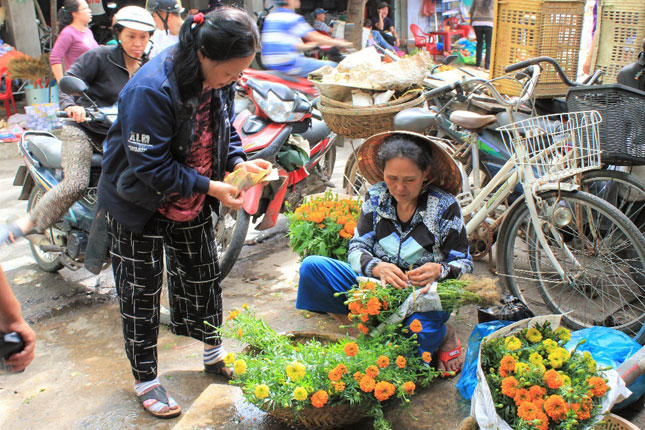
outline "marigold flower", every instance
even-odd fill
[[[560,421],[565,418],[568,410],[568,405],[561,396],[557,395],[550,395],[546,400],[543,406],[546,413],[549,417],[556,421]]]
[[[522,345],[521,341],[516,337],[514,336],[509,336],[504,339],[504,342],[507,348],[511,351],[515,351],[520,349]]]
[[[351,220],[352,221],[347,222],[344,227],[343,230],[347,233],[352,235],[353,237],[354,230],[356,226],[357,223],[355,221]]]
[[[540,410],[538,410],[537,415],[537,421],[538,419],[537,425],[537,429],[540,430],[549,430],[549,422],[548,418],[546,414]],[[540,409],[540,407],[537,408]]]
[[[369,328],[361,323],[359,323],[357,327],[364,335],[367,335],[369,332]]]
[[[534,352],[529,355],[529,362],[537,366],[543,363],[543,358],[539,353],[535,352]]]
[[[348,342],[344,347],[344,351],[346,355],[350,357],[354,357],[358,352],[358,345],[354,342]]]
[[[231,352],[230,352],[225,355],[224,360],[225,365],[232,365],[235,360],[235,354]]]
[[[423,328],[422,325],[418,319],[414,319],[411,323],[409,327],[412,332],[415,333],[419,333],[422,329]]]
[[[396,359],[396,363],[397,367],[402,369],[405,368],[407,360],[403,357],[404,356],[398,355]]]
[[[378,399],[376,400],[382,401],[386,400],[390,397],[395,393],[395,387],[392,383],[385,381],[381,381],[376,384],[374,390],[374,396]]]
[[[543,337],[539,330],[533,327],[534,328],[529,328],[526,333],[526,338],[529,342],[534,343],[540,342],[543,338]]]
[[[312,213],[308,216],[307,220],[318,224],[323,222],[325,218],[325,214],[323,212],[317,211]]]
[[[346,233],[344,229],[341,229],[339,232],[339,234],[342,238],[347,239],[351,239],[353,236],[353,234]]]
[[[340,381],[342,374],[336,369],[338,368],[335,368],[329,372],[328,375],[329,380],[336,382]]]
[[[308,395],[306,389],[302,387],[298,387],[294,390],[293,395],[295,400],[299,401],[303,401],[307,399]]]
[[[515,377],[510,376],[503,379],[501,385],[502,390],[502,394],[503,394],[509,397],[514,398],[517,392],[518,387],[519,383]]]
[[[375,290],[376,286],[374,282],[372,281],[368,281],[368,282],[364,284],[362,288],[366,290]]]
[[[346,385],[345,383],[341,381],[334,384],[334,388],[336,392],[341,392],[345,390]]]
[[[388,302],[384,300],[382,303],[382,308],[383,310],[387,310],[389,306],[389,303]]]
[[[248,310],[249,305],[247,304],[249,303],[244,303],[242,306],[243,309]]]
[[[239,314],[240,312],[236,309],[230,312],[228,317],[228,321],[234,320]]]
[[[362,373],[357,371],[357,372],[354,373],[353,377],[355,381],[359,382],[364,375]]]
[[[367,322],[369,319],[369,315],[367,314],[362,314],[360,317],[361,321],[363,322]]]
[[[564,327],[558,327],[554,332],[558,339],[564,343],[566,343],[571,339],[571,335],[569,330]]]
[[[529,395],[531,399],[531,401],[533,401],[544,398],[546,394],[546,390],[545,388],[538,385],[534,385],[529,388]]]
[[[403,388],[404,392],[410,395],[414,394],[414,393],[416,386],[414,382],[410,381],[408,381],[402,385],[402,390]]]
[[[243,335],[243,331],[240,327],[240,329],[238,329],[237,336],[241,338]]]
[[[518,417],[526,421],[532,421],[537,418],[537,414],[538,410],[536,406],[531,402],[526,401],[519,405],[517,412]]]
[[[360,389],[364,392],[371,392],[374,390],[375,386],[375,380],[369,376],[366,375],[361,378],[360,383]]]
[[[551,369],[544,373],[544,380],[549,388],[553,389],[557,389],[563,385],[563,381],[560,375],[555,370]]]
[[[590,390],[593,395],[597,397],[601,397],[605,395],[609,388],[606,384],[604,379],[596,376],[589,379],[588,384],[590,386],[591,390]]]
[[[579,420],[585,420],[590,418],[590,412],[588,406],[579,404],[580,403],[572,403],[571,405],[571,409],[575,410],[576,416]]]
[[[264,384],[260,384],[258,385],[257,385],[254,391],[255,397],[261,400],[264,399],[270,395],[270,391],[268,386]]]
[[[422,360],[427,363],[431,363],[430,362],[432,359],[431,355],[429,352],[425,351],[422,354]]]
[[[319,390],[311,396],[311,404],[316,408],[321,408],[327,403],[328,399],[328,395],[326,391],[322,390]]]
[[[524,374],[530,370],[530,369],[529,365],[523,362],[517,362],[514,370],[515,374],[519,376],[523,376]]]
[[[373,297],[368,300],[367,305],[367,313],[370,315],[378,315],[380,312],[381,306],[382,306],[378,298],[374,297]]]
[[[366,375],[372,378],[376,378],[376,375],[377,377],[379,373],[379,369],[376,366],[372,365],[366,369]]]
[[[544,348],[547,353],[551,353],[554,349],[558,347],[558,343],[551,339],[545,339],[542,343],[542,347]]]
[[[348,373],[348,371],[347,367],[343,364],[341,363],[336,366],[336,368],[340,373],[344,375],[344,374]]]
[[[519,406],[523,403],[526,402],[530,402],[531,400],[528,390],[524,388],[522,388],[517,390],[515,396],[513,396],[513,398],[517,406]]]
[[[286,367],[286,371],[287,375],[291,380],[296,382],[304,378],[306,374],[306,368],[302,363],[295,362]]]
[[[242,359],[239,359],[235,361],[234,366],[234,370],[235,374],[240,375],[244,374],[247,368],[246,362]]]
[[[382,355],[378,357],[377,362],[378,367],[383,368],[385,368],[389,366],[389,358],[386,356]]]
[[[500,373],[503,371],[507,373],[516,371],[515,370],[516,362],[514,358],[510,355],[506,355],[501,359],[500,364]]]

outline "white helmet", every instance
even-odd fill
[[[142,7],[134,6],[126,6],[118,11],[115,16],[114,29],[118,32],[123,28],[127,28],[141,31],[154,32],[157,27],[151,14]]]

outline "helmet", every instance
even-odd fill
[[[123,28],[128,28],[134,30],[153,32],[155,31],[156,27],[154,20],[151,14],[143,8],[136,6],[126,6],[119,10],[115,15],[114,29],[119,32]]]
[[[183,10],[183,8],[180,0],[147,0],[146,9],[151,13],[158,11],[164,11],[170,13],[181,13]]]

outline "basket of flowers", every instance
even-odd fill
[[[360,211],[360,200],[349,196],[345,197],[327,190],[325,193],[308,197],[305,202],[293,211],[287,213],[289,224],[289,241],[291,249],[302,258],[311,255],[318,255],[330,257],[346,262],[349,241],[352,237]]]
[[[574,345],[569,344],[570,332],[559,324],[561,316],[547,315],[520,321],[497,331],[483,340],[480,350],[479,364],[477,369],[478,383],[472,399],[471,410],[481,429],[511,430],[590,429],[603,418],[613,405],[631,394],[615,370],[599,368],[589,352],[581,353],[577,351],[583,340]]]

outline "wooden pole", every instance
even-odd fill
[[[360,50],[362,46],[362,29],[364,20],[363,19],[365,11],[365,6],[366,0],[348,0],[347,11],[347,22],[353,24],[351,34],[345,33],[345,39],[353,43],[355,49]]]
[[[53,41],[58,34],[57,7],[57,1],[55,0],[50,0],[50,15],[52,40]]]

